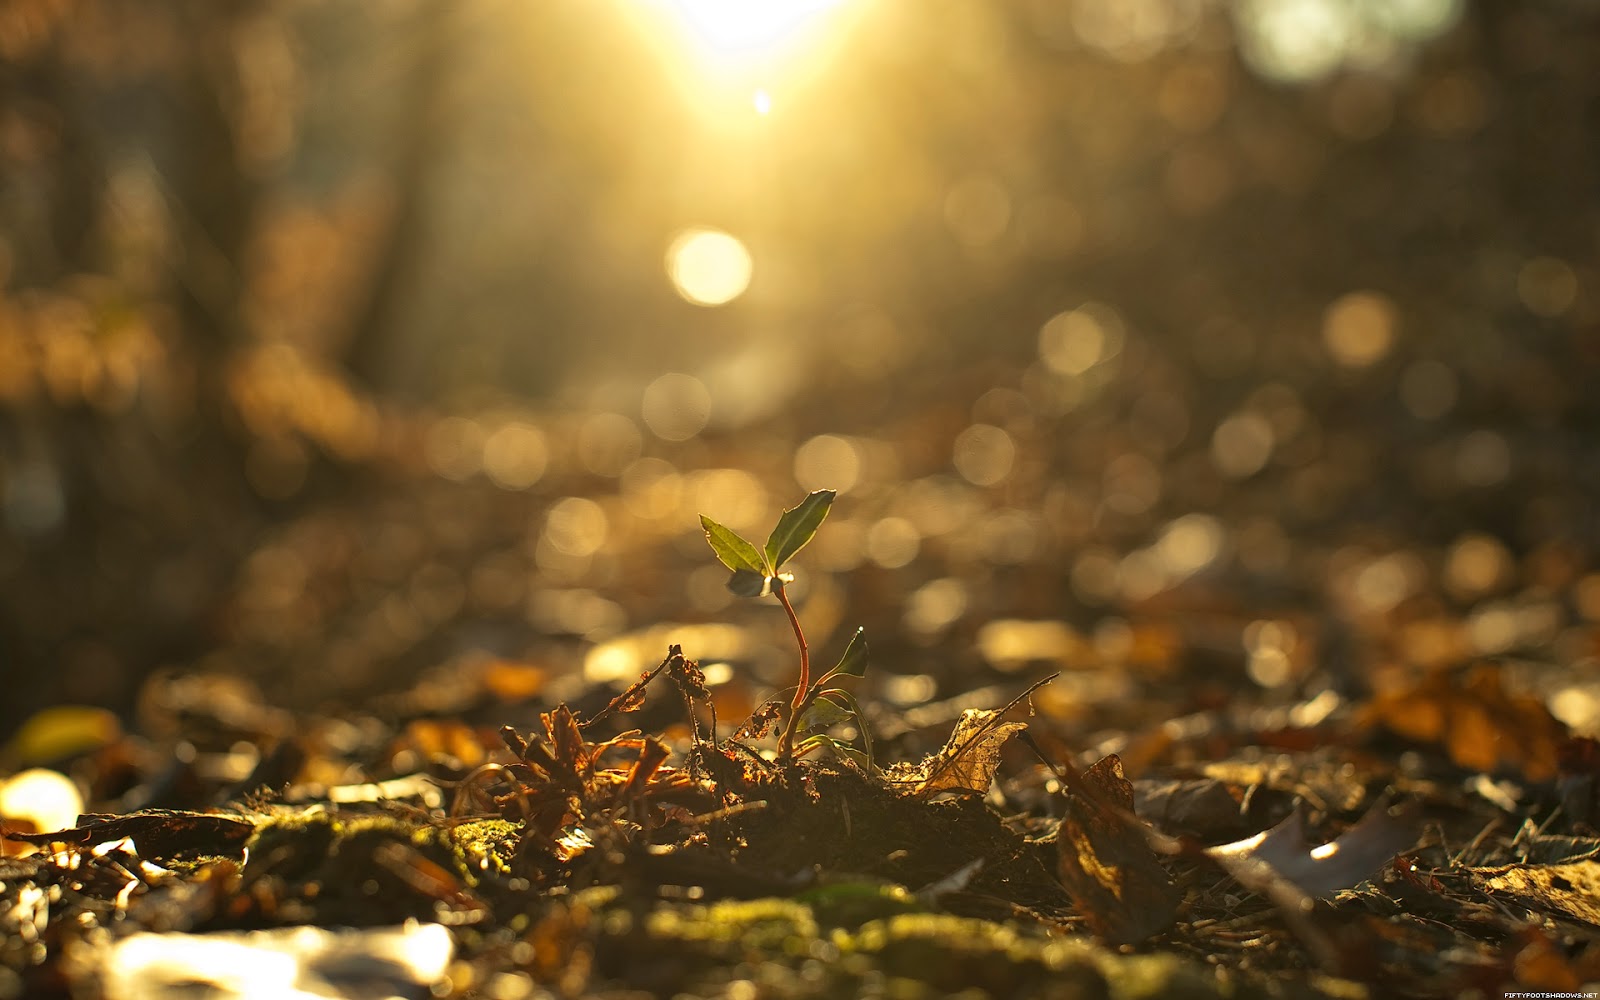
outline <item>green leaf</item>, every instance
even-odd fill
[[[784,511],[766,543],[764,555],[774,572],[806,545],[814,536],[826,516],[837,495],[834,490],[822,490],[811,493],[793,508]]]
[[[864,677],[867,668],[869,648],[864,638],[864,628],[859,626],[849,642],[841,658],[827,676],[836,676],[840,675],[858,677]]]
[[[824,729],[848,720],[853,720],[863,747],[864,752],[851,747],[844,747],[829,737],[824,738],[827,744],[838,752],[845,753],[870,773],[878,773],[874,761],[871,735],[858,702],[850,693],[842,689],[831,688],[822,691],[817,695],[801,720],[806,729]],[[797,752],[804,754],[808,745],[814,748],[822,733],[810,736],[797,747]]]
[[[700,520],[709,544],[720,561],[728,568],[736,572],[743,570],[765,577],[772,574],[762,554],[753,544],[732,530],[702,514]]]
[[[840,703],[827,697],[817,697],[802,717],[799,726],[802,730],[825,729],[850,720],[854,717],[854,712]]]
[[[825,746],[842,759],[847,759],[869,773],[872,769],[872,762],[868,756],[855,748],[836,740],[824,734],[816,734],[809,737],[796,746],[795,753],[797,757],[804,756],[812,751]]]
[[[864,750],[865,769],[870,773],[875,773],[876,769],[874,762],[871,734],[859,703],[848,691],[835,688],[822,691],[818,699],[825,698],[848,709],[855,718],[856,725]]]

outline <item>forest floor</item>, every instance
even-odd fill
[[[1499,996],[1514,990],[1594,996],[1600,974],[1600,751],[1569,719],[1594,711],[1592,666],[1600,646],[1600,580],[1577,553],[1551,544],[1516,553],[1488,535],[1404,519],[1350,528],[1338,509],[1264,537],[1282,482],[1227,484],[1211,509],[1252,513],[1198,517],[1174,478],[1165,522],[1081,516],[1062,470],[1023,464],[1004,489],[978,489],[907,443],[951,438],[969,418],[930,408],[922,423],[854,443],[858,455],[897,454],[893,483],[865,476],[800,561],[796,600],[819,657],[865,624],[873,670],[855,686],[862,719],[827,720],[840,751],[778,760],[766,699],[794,682],[790,629],[768,599],[733,603],[692,514],[783,475],[761,464],[793,447],[720,445],[636,460],[609,496],[554,454],[539,496],[402,469],[366,496],[311,510],[264,539],[228,597],[215,655],[148,680],[130,723],[83,706],[46,709],[4,747],[6,855],[0,862],[0,998],[254,995],[560,997],[841,997]],[[52,822],[23,778],[66,773],[86,798]],[[984,403],[1023,456],[1054,432],[1016,416],[1017,394]],[[1395,484],[1333,465],[1319,482],[1351,481],[1392,500]],[[896,532],[921,538],[909,560],[895,555]]]

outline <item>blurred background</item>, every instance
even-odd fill
[[[393,0],[4,0],[0,13],[0,735],[51,703],[130,711],[139,692],[198,670],[302,710],[425,688],[430,678],[510,700],[564,678],[630,680],[675,641],[712,666],[712,682],[781,685],[791,673],[781,612],[728,596],[694,518],[699,511],[758,536],[809,488],[842,491],[831,519],[797,566],[813,646],[833,651],[859,623],[873,640],[876,697],[905,707],[1047,664],[1073,669],[1053,710],[1090,717],[1109,704],[1175,711],[1249,692],[1268,698],[1369,691],[1487,659],[1508,667],[1570,726],[1599,729],[1600,291],[1600,16],[1586,0],[948,0]]]

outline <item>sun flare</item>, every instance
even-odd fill
[[[720,57],[738,57],[753,54],[771,54],[806,33],[826,10],[837,5],[841,0],[667,0],[667,4],[691,39],[701,48]]]
[[[836,0],[630,0],[626,7],[669,80],[703,121],[722,131],[740,132],[756,126],[780,108],[794,108],[796,95],[810,87],[839,54],[865,5]]]

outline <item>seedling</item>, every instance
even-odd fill
[[[733,572],[726,585],[735,595],[750,598],[775,596],[785,610],[794,633],[799,653],[799,675],[777,747],[777,761],[782,764],[825,746],[873,771],[870,736],[857,700],[846,690],[830,685],[836,678],[864,676],[869,649],[858,627],[836,666],[812,681],[809,648],[800,623],[785,589],[795,577],[781,568],[815,536],[837,495],[833,490],[814,491],[794,507],[784,511],[762,549],[725,526],[702,514],[700,520],[708,541],[720,561]],[[861,736],[863,751],[843,744],[820,732],[795,743],[801,729],[829,726],[852,717]]]

